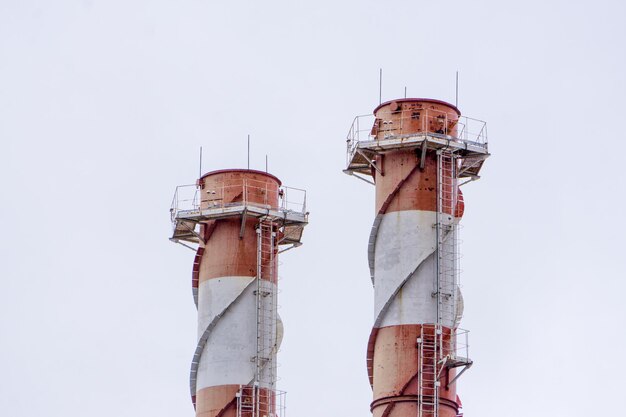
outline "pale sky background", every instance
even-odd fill
[[[280,305],[286,332],[279,360],[280,388],[287,391],[288,417],[369,416],[370,394],[364,356],[373,316],[373,295],[367,265],[367,239],[374,214],[373,187],[343,174],[346,134],[354,116],[370,112],[378,103],[378,68],[384,67],[383,100],[409,95],[454,101],[454,73],[460,71],[459,106],[464,114],[488,121],[491,157],[484,167],[481,180],[466,186],[463,243],[464,327],[471,331],[471,353],[476,365],[461,378],[458,388],[467,417],[568,416],[619,415],[624,391],[626,256],[624,252],[624,97],[626,93],[626,7],[623,1],[266,1],[148,0],[0,1],[0,175],[2,188],[0,254],[0,415],[7,416],[169,417],[194,415],[188,392],[188,372],[196,341],[196,314],[190,287],[193,252],[170,242],[169,207],[175,185],[195,182],[198,170],[198,148],[204,146],[204,170],[246,166],[246,134],[252,134],[252,168],[262,169],[268,153],[270,170],[288,185],[306,188],[311,216],[302,247],[282,256]]]

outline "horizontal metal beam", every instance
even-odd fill
[[[423,141],[428,140],[428,149],[452,148],[465,151],[471,154],[476,154],[489,155],[488,150],[486,145],[453,138],[445,138],[430,134],[425,134],[417,135],[411,134],[409,135],[399,135],[384,139],[359,142],[358,147],[359,150],[368,150],[379,151],[391,149],[421,146]]]
[[[199,210],[179,211],[177,215],[176,219],[198,223],[203,221],[217,219],[240,216],[246,211],[246,215],[257,218],[262,217],[267,217],[282,224],[308,224],[307,214],[303,213],[277,209],[273,208],[267,208],[246,204],[241,205],[215,208],[211,209]]]
[[[357,148],[357,153],[361,155],[362,157],[366,159],[370,166],[374,168],[381,176],[384,176],[384,174],[381,169],[379,169],[375,162],[369,156],[365,155],[365,153],[358,149]]]

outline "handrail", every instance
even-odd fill
[[[448,118],[447,114],[442,115],[441,111],[436,111],[428,109],[422,109],[417,119],[406,111],[399,117],[395,117],[388,119],[378,119],[372,114],[355,116],[346,138],[347,146],[347,163],[349,164],[354,156],[360,142],[369,141],[376,141],[414,136],[426,134],[451,139],[487,149],[488,143],[486,121],[465,116],[452,119]],[[420,131],[413,133],[403,133],[402,127],[406,121],[414,125],[417,121],[420,125]],[[435,131],[431,131],[433,124],[441,127]],[[452,134],[455,128],[456,134]]]
[[[231,181],[219,183],[212,188],[202,190],[195,184],[180,185],[176,187],[172,200],[170,210],[171,220],[175,225],[177,217],[180,212],[199,212],[203,206],[211,209],[247,205],[258,206],[285,212],[292,212],[306,214],[306,190],[294,187],[282,186],[277,189],[271,189],[268,183],[252,179],[245,178],[240,181]],[[224,196],[234,193],[241,192],[241,199],[238,201],[224,202]]]
[[[454,337],[451,343],[450,356],[454,359],[458,358],[469,359],[469,331],[461,328],[454,329]]]

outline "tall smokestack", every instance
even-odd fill
[[[284,250],[301,245],[302,232],[308,220],[304,190],[282,187],[279,179],[266,172],[234,169],[210,172],[202,176],[195,185],[177,187],[171,210],[174,231],[171,240],[196,250],[192,273],[192,286],[194,301],[198,310],[198,342],[191,366],[190,386],[192,400],[198,417],[266,417],[283,415],[284,393],[276,390],[276,354],[282,338],[282,324],[277,313],[278,254]]]
[[[459,186],[476,178],[488,153],[485,123],[464,117],[454,105],[438,100],[408,98],[381,103],[374,111],[373,116],[356,117],[348,136],[348,166],[344,172],[376,185],[376,216],[371,231],[368,249],[369,266],[375,293],[375,318],[367,349],[367,369],[373,392],[372,412],[375,417],[453,417],[458,415],[460,404],[456,391],[457,378],[473,364],[467,353],[467,331],[459,328],[464,303],[459,288],[459,270],[458,225],[464,210],[464,202]]]

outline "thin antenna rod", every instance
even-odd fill
[[[407,88],[405,85],[404,90],[404,98],[407,98]]]
[[[199,177],[197,178],[201,178],[202,176],[202,146],[200,146],[199,159]]]
[[[456,74],[456,82],[455,99],[455,107],[458,107],[458,102],[459,84],[459,72],[457,69]]]
[[[249,171],[250,167],[250,136],[248,133],[247,138],[247,168]]]
[[[379,104],[383,103],[382,102],[382,77],[383,71],[381,67],[379,70]]]
[[[266,162],[265,160],[266,164],[265,164],[266,166],[266,173],[268,173],[268,155],[266,154],[265,158]]]

